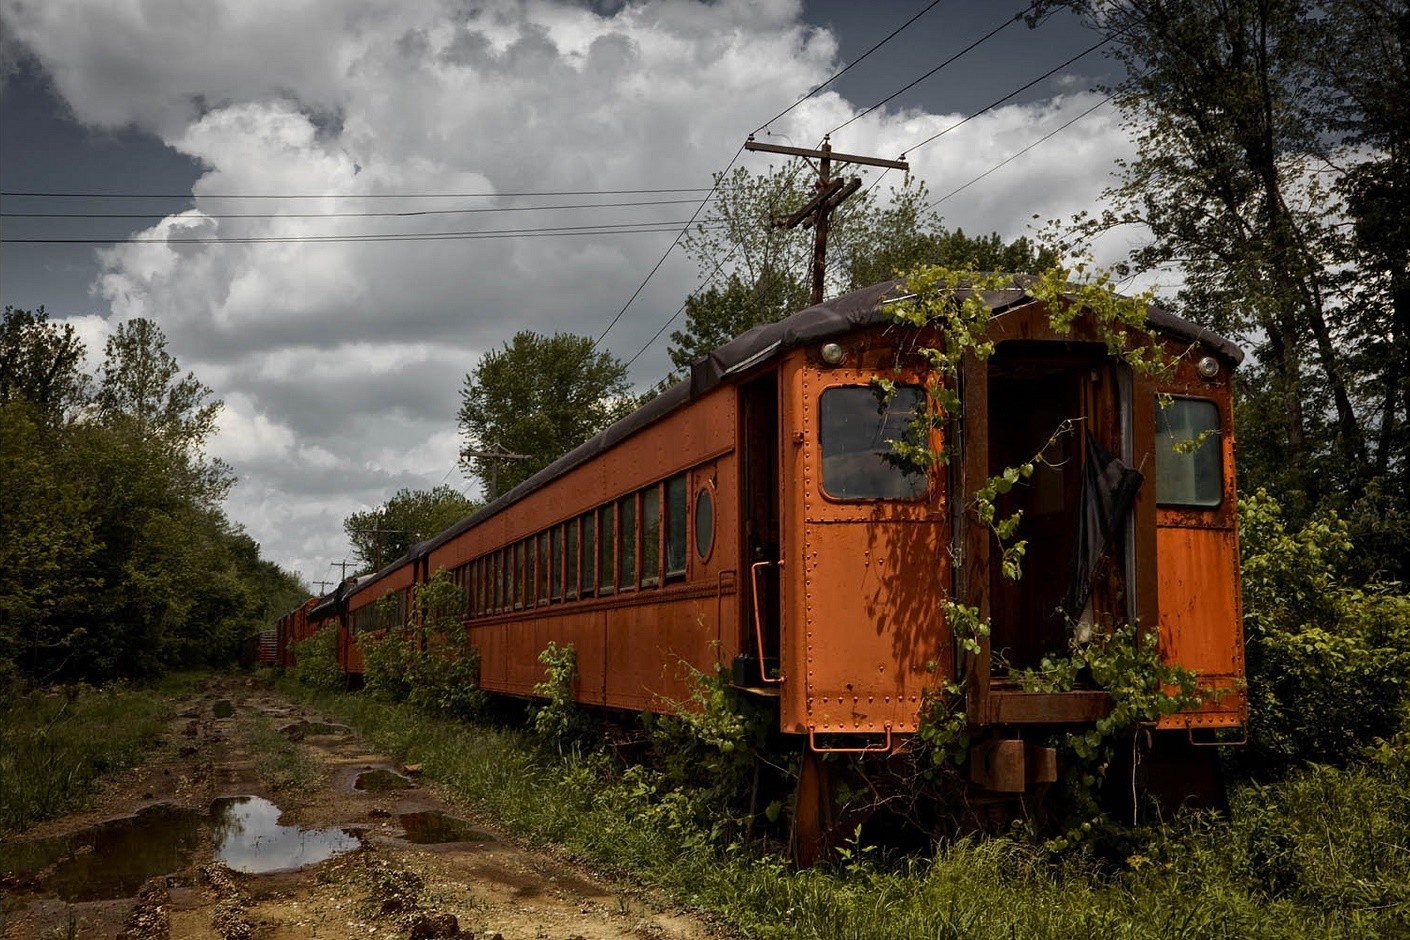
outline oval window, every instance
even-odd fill
[[[703,487],[698,493],[696,498],[694,520],[695,542],[698,555],[703,559],[708,557],[713,543],[713,501],[710,491]]]

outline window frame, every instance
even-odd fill
[[[598,537],[596,584],[598,597],[615,593],[616,575],[616,546],[617,542],[616,501],[599,506],[596,510]],[[604,556],[607,563],[605,570],[603,564]]]
[[[614,500],[614,510],[616,531],[614,565],[615,584],[618,590],[624,592],[635,591],[639,587],[640,567],[640,546],[639,501],[638,493],[632,492]],[[630,510],[632,529],[630,535],[626,530],[628,510]],[[629,561],[630,571],[626,568]]]
[[[664,549],[664,526],[663,522],[664,496],[664,480],[654,484],[639,491],[638,522],[640,549],[638,567],[638,579],[640,587],[659,587],[662,583],[662,576]],[[648,505],[654,505],[656,516],[656,534],[655,545],[648,545],[646,519]],[[654,574],[648,578],[646,570],[647,558],[654,558]]]
[[[692,544],[691,531],[692,501],[689,475],[686,471],[668,477],[662,482],[664,511],[662,522],[663,538],[662,576],[664,582],[687,579],[689,570]],[[681,565],[677,570],[670,566],[670,540],[674,532],[671,521],[670,484],[679,481],[683,504],[680,521],[681,535]]]
[[[825,397],[831,392],[847,390],[862,390],[874,397],[875,393],[871,386],[854,382],[842,382],[821,389],[817,396],[817,419],[816,436],[817,458],[817,490],[824,499],[839,504],[906,503],[921,503],[929,498],[934,482],[927,473],[924,487],[918,495],[911,497],[868,496],[864,497],[836,496],[826,489],[824,429],[825,413],[823,403]],[[921,404],[925,401],[926,393],[923,385],[907,382],[896,384],[895,390],[913,389],[919,393]]]
[[[1222,509],[1226,502],[1226,472],[1223,442],[1226,424],[1224,410],[1220,401],[1208,396],[1156,392],[1152,430],[1155,449],[1161,448],[1160,414],[1165,410],[1159,402],[1162,395],[1171,399],[1172,404],[1177,401],[1192,401],[1207,404],[1213,407],[1216,421],[1214,438],[1217,457],[1215,462],[1218,472],[1218,500],[1213,503],[1196,503],[1163,501],[1160,496],[1159,453],[1157,449],[1156,458],[1155,504],[1158,510],[1169,510],[1181,512],[1216,512]],[[1198,449],[1188,454],[1174,454],[1193,460]]]
[[[707,563],[712,556],[717,541],[716,536],[716,503],[714,487],[707,481],[702,481],[696,488],[690,506],[690,524],[691,538],[688,544],[688,551],[693,550],[695,558],[702,563]],[[702,497],[708,498],[711,523],[708,543],[703,554],[700,548],[698,520],[699,508]]]

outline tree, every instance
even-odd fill
[[[671,333],[670,357],[676,374],[682,374],[691,363],[754,326],[779,320],[808,306],[812,243],[808,232],[775,228],[772,220],[802,206],[811,195],[812,171],[799,161],[756,174],[741,168],[720,179],[712,215],[685,240],[705,274],[713,274],[721,258],[735,259],[721,287],[712,286],[686,300],[684,329]],[[884,281],[921,264],[938,264],[953,268],[1015,273],[1034,272],[1051,267],[1058,259],[1051,250],[1038,248],[1025,238],[1006,243],[997,233],[977,238],[943,228],[940,216],[928,206],[929,195],[924,183],[908,176],[882,203],[870,190],[852,197],[836,211],[830,228],[827,267],[830,290],[849,290]]]
[[[190,373],[182,377],[176,359],[167,350],[164,332],[154,322],[139,318],[120,324],[107,341],[96,399],[100,420],[108,424],[129,422],[139,436],[163,441],[176,450],[189,451],[198,449],[215,430],[215,421],[223,404],[210,400],[211,390]]]
[[[344,529],[353,546],[355,554],[365,569],[374,571],[405,554],[414,543],[431,538],[477,509],[479,505],[448,485],[439,485],[428,490],[399,489],[383,506],[349,515],[344,523]]]
[[[51,323],[43,306],[31,312],[6,306],[0,328],[0,404],[23,398],[37,410],[32,413],[49,424],[71,419],[89,400],[91,382],[83,369],[84,345],[71,325]]]
[[[1146,228],[1151,240],[1130,255],[1130,274],[1175,268],[1185,277],[1176,301],[1192,319],[1239,337],[1255,354],[1241,372],[1239,408],[1242,483],[1283,493],[1291,516],[1304,519],[1319,506],[1351,507],[1372,494],[1410,493],[1404,462],[1409,424],[1410,298],[1407,165],[1410,13],[1404,3],[1363,0],[1332,6],[1298,0],[1228,0],[1219,4],[1170,4],[1149,0],[1060,0],[1052,4],[1074,8],[1107,35],[1130,76],[1115,91],[1137,140],[1137,153],[1107,195],[1112,210],[1077,220],[1078,244],[1115,229]],[[1382,500],[1382,518],[1405,512],[1404,497]]]
[[[523,330],[501,349],[488,352],[465,378],[458,424],[468,450],[526,456],[527,460],[463,455],[462,464],[468,474],[481,480],[486,500],[501,495],[631,410],[637,402],[629,392],[625,366],[611,354],[594,350],[591,338],[565,333],[546,335]]]

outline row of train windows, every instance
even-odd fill
[[[591,596],[658,586],[665,581],[684,577],[686,570],[688,491],[686,476],[681,474],[626,496],[455,569],[453,576],[465,591],[469,616],[482,616]],[[709,490],[702,490],[696,500],[697,550],[705,557],[714,534]]]
[[[390,629],[404,625],[407,619],[407,591],[401,590],[395,593],[395,604],[386,603],[385,600],[365,605],[350,612],[351,633],[355,634],[375,632]]]

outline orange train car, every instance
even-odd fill
[[[1111,706],[1102,691],[1026,692],[1011,674],[1067,649],[1072,629],[1129,620],[1158,631],[1162,659],[1195,670],[1204,686],[1222,691],[1203,706],[1159,722],[1171,779],[1194,780],[1210,767],[1195,738],[1245,725],[1230,379],[1243,354],[1231,342],[1159,309],[1150,310],[1146,329],[1180,357],[1175,375],[1159,382],[1134,373],[1110,355],[1084,315],[1061,335],[1021,280],[991,295],[993,356],[964,362],[957,391],[962,406],[945,428],[958,455],[929,477],[907,475],[885,458],[924,393],[922,365],[905,360],[886,305],[899,291],[894,281],[857,291],[748,332],[693,365],[690,376],[489,505],[375,574],[345,584],[307,611],[308,623],[337,622],[342,662],[351,675],[361,671],[359,636],[378,629],[372,604],[445,568],[466,591],[465,630],[480,655],[485,690],[528,697],[543,674],[537,656],[550,642],[574,646],[579,670],[577,700],[610,709],[667,711],[688,696],[690,669],[728,668],[736,684],[774,702],[779,733],[797,736],[806,752],[896,752],[917,729],[924,692],[947,680],[966,680],[975,783],[996,793],[1021,794],[1044,781],[1052,759],[1024,742],[1033,730],[1091,723]],[[1001,577],[993,533],[962,508],[991,474],[1028,459],[1052,441],[1033,477],[1006,495],[1000,511],[1024,511],[1025,577],[1015,584]],[[992,627],[977,656],[965,653],[948,631],[943,603],[949,598],[978,609]],[[902,362],[900,391],[883,411],[870,384],[874,374],[889,373]],[[1200,442],[1190,453],[1172,446],[1183,439]]]

